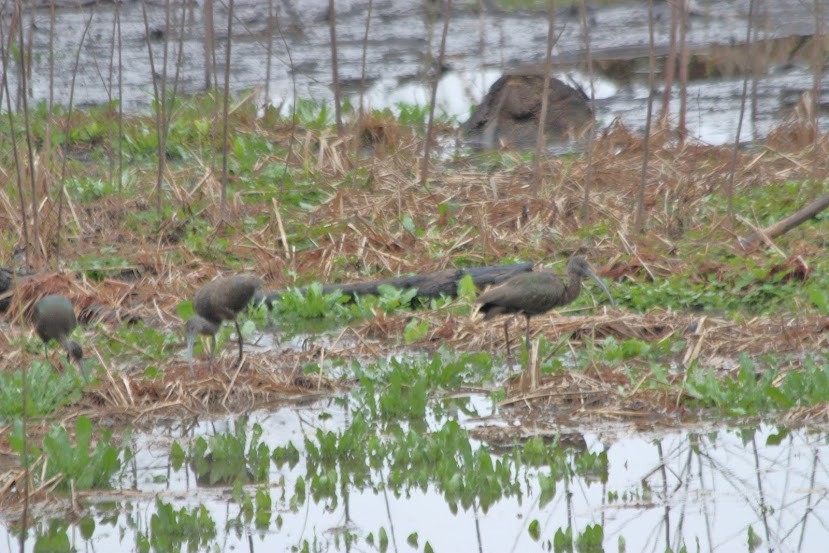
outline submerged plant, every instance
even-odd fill
[[[244,418],[235,421],[234,430],[215,434],[206,438],[199,436],[191,446],[186,456],[199,478],[204,478],[208,485],[256,482],[266,482],[269,476],[270,450],[268,446],[260,441],[263,433],[260,425],[255,424],[249,429]],[[183,451],[180,445],[173,443],[173,457],[179,461],[176,465],[177,469],[183,459],[179,452]]]
[[[206,507],[202,505],[188,509],[183,507],[177,511],[170,503],[163,502],[157,498],[155,503],[157,508],[150,520],[150,527],[146,532],[138,531],[136,538],[137,549],[140,553],[179,551],[185,546],[188,551],[204,550],[216,536],[216,524],[211,517]]]

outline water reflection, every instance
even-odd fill
[[[487,396],[450,399],[433,411],[417,434],[404,428],[379,430],[344,397],[252,415],[245,421],[226,419],[189,421],[155,429],[134,437],[135,458],[120,492],[96,493],[80,498],[92,504],[87,518],[69,523],[43,515],[31,531],[26,550],[44,547],[106,550],[175,551],[213,547],[254,550],[363,551],[387,544],[390,551],[424,549],[427,543],[436,551],[533,551],[578,544],[602,544],[606,550],[648,551],[681,550],[743,550],[750,539],[758,550],[821,551],[827,532],[826,434],[785,430],[764,424],[757,429],[722,428],[649,435],[625,435],[626,428],[582,432],[586,453],[538,442],[517,449],[491,448],[469,437],[465,428],[494,410]],[[272,456],[261,484],[205,486],[194,472],[195,462],[181,462],[181,452],[171,455],[174,440],[187,452],[201,439],[211,444],[228,435],[242,436],[245,452],[264,447]],[[15,549],[17,528],[8,521],[0,530],[0,541]],[[254,439],[254,428],[261,428],[261,440]]]

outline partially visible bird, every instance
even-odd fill
[[[72,302],[62,295],[47,295],[38,301],[34,307],[33,320],[36,332],[44,344],[44,354],[48,342],[53,339],[57,340],[65,350],[70,361],[76,363],[85,382],[89,382],[83,366],[83,350],[79,343],[68,338],[77,326],[77,321]]]
[[[251,301],[262,283],[261,279],[252,275],[237,275],[228,277],[220,277],[206,284],[196,292],[193,304],[196,314],[187,321],[185,328],[187,334],[188,356],[190,371],[194,375],[193,362],[193,351],[196,334],[207,335],[211,337],[212,345],[208,360],[208,366],[212,371],[212,362],[215,346],[215,335],[223,321],[234,321],[238,337],[239,357],[240,363],[243,355],[243,342],[241,330],[238,324],[237,316]]]
[[[545,271],[520,273],[508,279],[498,286],[487,291],[478,298],[477,302],[482,304],[480,310],[485,314],[484,321],[501,314],[523,314],[526,318],[526,331],[527,341],[529,345],[530,317],[542,314],[554,308],[568,304],[579,296],[582,280],[589,277],[597,283],[610,300],[611,305],[615,307],[615,302],[606,286],[597,276],[583,255],[576,255],[569,260],[567,270],[568,281],[566,283],[560,275]],[[509,348],[508,319],[505,323],[505,330],[508,352]]]

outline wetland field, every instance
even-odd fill
[[[214,5],[215,45],[205,41],[205,4],[173,1],[57,5],[52,24],[48,1],[22,10],[23,26],[6,5],[0,10],[4,71],[0,124],[0,551],[589,552],[822,551],[829,537],[829,147],[825,116],[827,43],[821,33],[823,13],[798,2],[694,2],[686,25],[693,70],[687,83],[665,84],[672,9],[655,1],[655,86],[649,95],[648,2],[607,2],[555,9],[555,75],[595,92],[596,135],[529,152],[503,147],[483,152],[463,142],[458,125],[507,67],[543,63],[549,13],[543,1],[442,3],[372,2],[337,2],[333,17],[326,2],[237,2],[229,72],[224,73],[229,2]],[[574,255],[585,255],[614,300],[588,279],[574,301],[532,317],[527,341],[524,316],[483,319],[474,271],[507,266],[564,273]],[[245,354],[238,360],[236,325],[225,321],[214,339],[195,339],[191,371],[184,323],[196,313],[195,292],[215,277],[253,273],[263,285],[237,318]],[[45,347],[33,329],[34,303],[52,293],[71,300],[79,323],[70,336],[83,348],[84,377],[54,340]],[[371,294],[351,293],[351,284],[434,274],[450,279],[450,288],[375,286]],[[341,89],[334,95],[329,32],[335,20]],[[754,18],[755,65],[743,66],[749,7]],[[445,67],[435,73],[446,18]],[[206,47],[215,55],[216,71],[204,71]],[[434,119],[430,114],[430,86],[438,82]],[[654,99],[652,125],[645,129],[648,98]],[[685,94],[688,118],[678,115]]]

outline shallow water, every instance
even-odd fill
[[[749,527],[762,542],[758,550],[793,551],[820,551],[825,545],[829,508],[825,501],[829,482],[825,459],[829,452],[826,434],[799,430],[786,432],[765,424],[754,430],[720,426],[701,429],[642,434],[622,425],[597,430],[579,429],[588,452],[607,454],[606,482],[594,472],[583,475],[576,465],[556,482],[555,493],[549,502],[542,503],[538,475],[549,469],[523,466],[511,475],[518,492],[505,494],[484,510],[479,496],[469,508],[456,507],[436,485],[396,487],[389,466],[368,469],[365,480],[351,475],[347,484],[337,480],[335,496],[313,498],[305,439],[319,430],[341,433],[353,423],[359,407],[345,395],[306,406],[290,406],[250,415],[249,424],[258,423],[263,428],[263,441],[272,448],[292,442],[301,454],[296,467],[270,465],[269,483],[263,487],[273,500],[273,511],[259,527],[243,518],[229,486],[207,487],[196,483],[196,476],[187,464],[175,471],[170,462],[171,443],[176,438],[186,447],[188,440],[232,429],[234,422],[229,418],[180,422],[133,435],[134,458],[121,481],[121,491],[85,496],[96,524],[89,540],[83,538],[80,526],[53,522],[52,534],[64,533],[77,550],[137,550],[137,535],[151,531],[157,498],[177,508],[204,505],[216,526],[215,538],[204,541],[199,549],[282,551],[302,550],[306,541],[311,551],[375,551],[366,540],[372,533],[376,544],[383,527],[392,551],[409,551],[407,540],[416,531],[419,551],[429,542],[434,551],[547,551],[557,532],[571,530],[574,538],[593,525],[601,525],[605,550],[647,551],[677,550],[683,543],[690,550],[732,551],[746,549]],[[455,419],[467,430],[492,421],[493,405],[489,397],[474,395],[442,406],[427,417],[425,426],[434,433]],[[0,527],[0,543],[14,551],[18,541],[6,525]],[[295,485],[301,477],[309,487],[306,496],[295,505]],[[43,514],[30,535],[49,533],[48,513]],[[182,551],[196,534],[181,537]],[[28,539],[26,551],[34,551],[36,539]],[[574,450],[567,454],[568,463],[580,454]],[[516,425],[520,422],[502,419],[501,424]],[[538,525],[537,541],[529,529]],[[472,451],[482,444],[471,438]],[[494,464],[500,457],[488,450]],[[256,485],[245,488],[255,495]],[[345,533],[352,538],[346,546]]]
[[[266,93],[275,105],[289,106],[295,96],[329,103],[333,98],[326,0],[274,2],[275,23],[269,30],[267,2],[236,0],[230,78],[233,90],[257,88],[262,96],[266,91],[267,45],[271,36],[271,74]],[[523,10],[502,10],[496,2],[456,3],[450,23],[446,59],[450,71],[443,77],[437,108],[463,120],[503,69],[542,62],[547,29],[545,14]],[[366,59],[367,103],[372,108],[393,107],[399,101],[427,104],[428,67],[439,46],[443,18],[420,3],[379,0],[373,6]],[[117,96],[117,58],[113,58],[114,5],[103,2],[90,7],[58,9],[55,38],[55,102],[68,103],[76,53],[88,19],[92,19],[80,53],[74,96],[75,105],[101,104]],[[168,37],[168,85],[178,79],[177,92],[197,92],[206,87],[201,5],[172,3],[168,26],[163,4],[146,3],[156,75],[163,71],[164,35]],[[743,79],[738,77],[692,81],[688,90],[688,124],[691,135],[715,145],[734,141]],[[647,2],[623,2],[618,5],[598,7],[590,11],[591,48],[595,59],[645,58],[648,41]],[[789,101],[812,87],[813,76],[806,60],[794,57],[791,62],[774,65],[758,82],[755,117],[746,117],[741,140],[764,136],[790,109]],[[121,9],[123,104],[128,111],[146,109],[152,99],[153,83],[141,2],[125,2]],[[693,49],[712,44],[732,44],[744,41],[749,1],[699,1],[688,25],[688,43]],[[337,2],[338,68],[344,94],[358,105],[367,2],[355,0]],[[644,126],[648,77],[639,70],[628,83],[595,76],[598,121],[607,126],[616,116],[635,129]],[[769,39],[814,33],[813,3],[781,0],[756,3],[757,39]],[[557,17],[556,75],[579,82],[589,92],[589,80],[584,73],[584,46],[579,18],[562,9]],[[49,10],[38,9],[27,12],[33,23],[31,97],[37,102],[49,98]],[[217,81],[222,84],[227,15],[224,3],[215,3]],[[655,3],[655,44],[663,52],[670,38],[667,3]],[[826,92],[829,81],[824,77],[822,88]],[[8,72],[13,84],[17,71]]]

